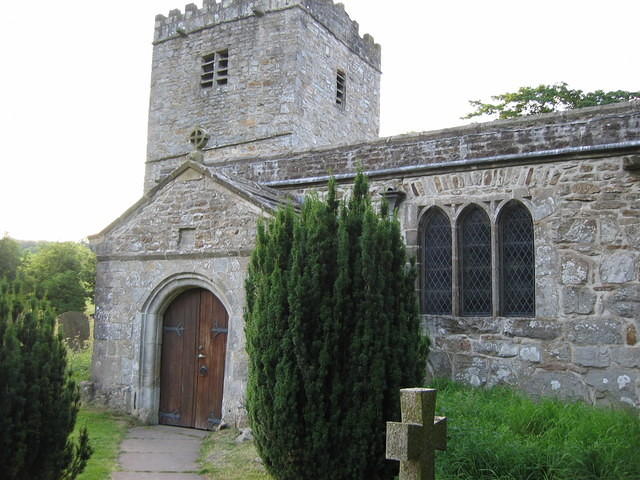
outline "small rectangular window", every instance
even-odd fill
[[[205,55],[202,58],[202,71],[200,84],[202,88],[209,88],[213,86],[214,82],[218,85],[226,85],[228,82],[228,50],[225,49],[217,52]]]
[[[341,107],[344,107],[346,103],[346,73],[342,70],[337,70],[336,82],[337,86],[336,93],[336,104]]]

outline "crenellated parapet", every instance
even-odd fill
[[[192,3],[185,6],[184,12],[178,9],[171,10],[168,15],[156,15],[155,26],[154,44],[171,39],[188,36],[189,34],[224,23],[254,17],[259,17],[287,9],[301,8],[335,35],[339,40],[343,42],[352,50],[373,66],[380,70],[381,49],[370,34],[360,35],[358,23],[350,19],[342,3],[335,3],[331,0],[203,0],[202,9]]]

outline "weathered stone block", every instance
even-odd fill
[[[561,326],[557,321],[553,321],[529,319],[509,319],[505,321],[504,330],[504,334],[508,336],[513,336],[522,337],[545,340],[551,340],[557,338],[561,333]]]
[[[490,368],[489,361],[483,358],[465,355],[454,355],[454,376],[455,380],[475,386],[481,386],[486,384],[489,376]]]
[[[612,361],[620,367],[627,368],[640,368],[640,347],[633,347],[625,346],[623,347],[611,347],[611,355]]]
[[[604,256],[601,261],[600,272],[600,276],[603,283],[623,283],[632,281],[637,278],[637,266],[636,268],[637,255],[630,252],[618,252],[611,255]]]
[[[629,318],[640,318],[640,285],[630,285],[616,289],[607,296],[605,301],[605,305],[612,313]]]
[[[574,350],[573,359],[576,364],[587,367],[608,367],[611,362],[609,347],[603,346],[586,346],[582,347],[575,347]]]
[[[548,319],[557,318],[559,311],[559,291],[556,278],[551,276],[546,277],[536,277],[536,316],[539,318],[544,318]]]
[[[580,377],[576,374],[569,372],[549,372],[540,370],[528,378],[526,382],[522,384],[523,389],[533,395],[539,395],[554,396],[566,399],[587,400],[587,390],[586,386]]]
[[[596,392],[596,399],[600,401],[599,403],[618,404],[624,404],[634,406],[639,406],[638,392],[638,388],[639,379],[637,371],[625,369],[610,369],[605,371],[591,370],[585,377],[586,384],[594,388]]]
[[[576,194],[585,195],[591,195],[596,194],[601,192],[600,188],[596,184],[592,183],[576,183],[571,185],[570,189],[572,193]]]
[[[594,243],[597,230],[597,225],[595,220],[590,218],[572,218],[561,223],[558,230],[558,240],[562,242],[581,243]]]
[[[439,317],[434,320],[438,333],[442,335],[481,333],[498,333],[501,328],[501,321],[492,317]]]
[[[520,359],[528,361],[538,363],[540,362],[542,357],[541,352],[538,346],[527,345],[529,346],[523,346],[520,350]]]
[[[580,285],[585,284],[588,278],[590,269],[588,262],[576,256],[567,256],[562,258],[561,270],[562,274],[562,283],[566,285]]]
[[[475,353],[504,358],[510,358],[515,357],[519,354],[520,346],[512,341],[496,339],[489,339],[481,337],[478,341],[473,342],[473,350]]]
[[[452,378],[453,370],[450,358],[452,358],[450,354],[440,351],[434,349],[429,352],[427,369],[433,378]]]
[[[578,345],[624,344],[623,330],[624,324],[622,320],[614,318],[600,318],[594,319],[574,320],[566,323],[566,335],[568,340]]]
[[[593,313],[597,298],[597,296],[594,292],[587,288],[579,287],[564,287],[563,292],[562,301],[564,314],[568,314],[575,313],[584,315]]]

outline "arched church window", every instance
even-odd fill
[[[479,206],[469,206],[461,215],[458,226],[459,239],[460,273],[460,310],[462,315],[473,316],[487,316],[492,314],[492,279],[491,228],[490,221],[486,213]]]
[[[423,265],[422,274],[422,284],[424,313],[431,314],[452,314],[452,245],[451,226],[448,218],[439,208],[433,208],[426,214],[422,238]]]
[[[520,203],[512,200],[501,212],[498,221],[500,274],[501,312],[503,316],[535,316],[535,275],[533,222],[529,211]]]

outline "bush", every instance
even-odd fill
[[[364,176],[358,175],[351,200],[342,206],[335,200],[335,185],[330,183],[327,202],[309,197],[298,216],[291,208],[280,211],[269,224],[259,226],[256,247],[250,265],[246,284],[247,304],[245,315],[248,354],[250,358],[247,406],[258,450],[269,472],[279,480],[308,478],[337,480],[393,478],[397,464],[385,461],[385,421],[399,419],[399,388],[419,385],[423,373],[427,347],[420,334],[415,289],[415,270],[409,267],[397,220],[389,217],[386,211],[376,214],[371,205]]]
[[[75,424],[79,401],[79,392],[66,367],[66,349],[61,338],[55,334],[55,315],[47,304],[33,297],[20,293],[20,287],[1,281],[0,286],[0,462],[5,480],[70,480],[75,478],[83,469],[91,453],[86,428],[81,431],[78,442],[74,444],[69,439]]]
[[[478,389],[440,380],[434,387],[439,389],[437,410],[439,415],[448,416],[448,450],[437,455],[437,479],[448,480],[636,480],[640,478],[640,457],[636,453],[640,442],[640,420],[635,413],[598,408],[579,403],[567,403],[553,399],[545,399],[535,402],[522,394],[506,388]]]

